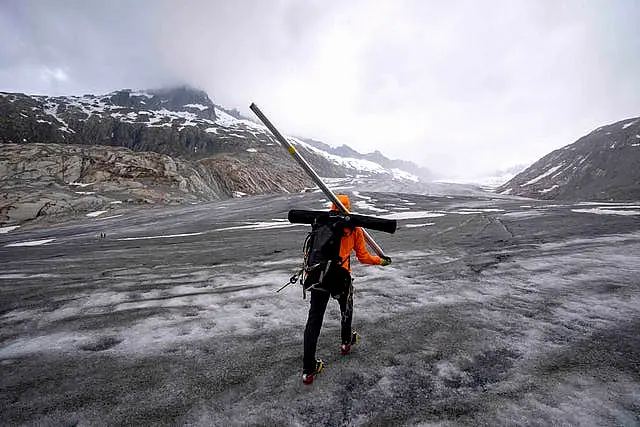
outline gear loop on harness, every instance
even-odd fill
[[[300,277],[301,282],[302,281],[302,277],[304,270],[302,267],[300,270],[296,272],[293,276],[290,277],[289,281],[279,288],[276,292],[279,292],[286,287],[297,282]]]

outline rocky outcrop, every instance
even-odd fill
[[[269,153],[262,153],[257,155],[247,156],[232,156],[225,154],[200,160],[197,164],[204,170],[216,171],[218,178],[226,187],[238,192],[249,194],[254,194],[284,192],[299,192],[314,184],[301,168],[297,166],[292,159],[284,163],[276,161]],[[251,168],[247,168],[247,164],[251,164]]]
[[[247,168],[247,160],[226,155],[214,156],[196,161],[176,159],[166,155],[150,152],[139,153],[123,148],[61,144],[0,144],[0,225],[18,224],[38,218],[56,218],[89,213],[93,210],[106,209],[112,210],[127,205],[164,203],[169,204],[193,202],[231,197],[234,193],[259,194],[277,191],[300,191],[312,183],[301,173],[290,173],[289,166],[277,167],[268,167],[274,161],[267,155],[261,155],[258,162],[252,159],[255,168]]]
[[[640,117],[617,122],[597,129],[572,144],[547,155],[497,189],[498,193],[541,199],[579,201],[587,200],[604,201],[613,201],[640,200]]]

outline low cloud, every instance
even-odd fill
[[[0,35],[5,41],[0,49],[0,89],[47,94],[102,92],[125,87],[140,88],[186,83],[206,89],[215,102],[250,114],[248,105],[255,101],[284,132],[317,138],[333,145],[347,144],[361,151],[379,150],[389,156],[417,161],[443,175],[463,177],[482,174],[516,164],[532,162],[554,149],[570,143],[599,125],[640,114],[640,33],[632,16],[640,16],[640,5],[632,1],[607,2],[471,1],[438,2],[424,1],[338,2],[278,0],[268,2],[245,0],[234,1],[58,1],[54,3],[33,0],[0,4]]]

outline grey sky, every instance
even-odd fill
[[[397,0],[309,1],[289,0],[182,1],[0,0],[0,90],[45,94],[101,93],[121,88],[150,88],[183,82],[205,89],[216,103],[249,113],[248,105],[255,101],[283,132],[316,138],[333,145],[345,143],[363,152],[378,149],[388,156],[413,160],[446,177],[472,177],[517,164],[531,162],[606,123],[640,115],[640,2],[635,0],[551,0],[457,1]]]

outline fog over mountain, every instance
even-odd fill
[[[600,125],[639,115],[640,107],[640,50],[638,46],[640,5],[635,0],[542,2],[535,0],[478,2],[473,0],[441,2],[419,0],[328,2],[312,0],[279,0],[275,2],[203,0],[181,2],[174,0],[54,1],[0,1],[0,91],[53,95],[103,94],[124,88],[148,88],[187,83],[208,91],[218,104],[249,114],[248,106],[254,101],[288,134],[319,140],[336,147],[345,144],[361,153],[379,151],[389,158],[409,160],[431,171],[437,178],[466,179],[481,177],[518,164],[530,164]]]

